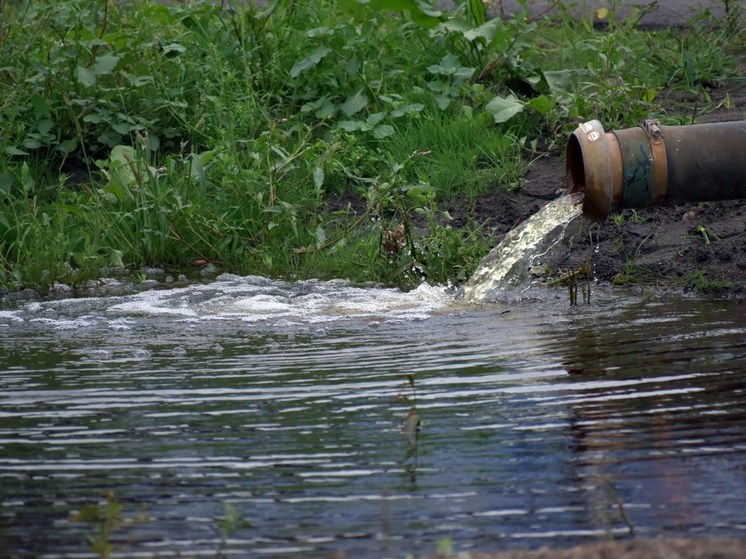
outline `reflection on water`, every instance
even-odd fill
[[[407,295],[393,290],[354,288],[342,283],[304,282],[290,285],[261,279],[226,276],[213,283],[123,296],[21,303],[0,310],[0,556],[75,557],[88,550],[85,538],[91,527],[71,520],[71,514],[110,490],[135,522],[116,530],[112,538],[122,556],[214,556],[221,545],[219,521],[228,504],[246,519],[225,540],[223,550],[251,556],[327,556],[336,550],[353,557],[395,557],[434,551],[438,539],[449,536],[456,550],[491,550],[572,544],[589,538],[670,535],[746,535],[743,513],[746,446],[746,320],[743,304],[661,296],[647,303],[634,294],[595,292],[592,306],[570,307],[564,293],[545,292],[540,299],[513,306],[467,306],[439,288],[424,287]],[[415,375],[416,404],[423,423],[418,445],[410,445],[400,431],[408,406],[398,395],[412,397],[407,376]]]

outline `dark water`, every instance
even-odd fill
[[[86,538],[100,528],[74,519],[74,513],[112,493],[125,521],[110,536],[120,557],[214,557],[220,552],[242,557],[325,557],[338,550],[352,557],[394,557],[434,552],[438,541],[448,537],[456,551],[565,546],[597,538],[671,535],[746,535],[746,308],[733,302],[597,291],[591,305],[571,307],[563,290],[509,307],[463,305],[441,290],[424,288],[410,294],[313,282],[290,285],[227,276],[211,284],[122,296],[8,304],[0,309],[0,557],[92,557]],[[418,445],[409,445],[399,426],[409,408],[402,395],[415,400],[423,423]],[[246,521],[220,533],[225,514]]]

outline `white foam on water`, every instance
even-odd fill
[[[267,323],[280,327],[291,327],[301,324],[317,324],[348,320],[410,321],[426,319],[453,303],[454,297],[446,288],[424,284],[409,292],[389,288],[361,287],[337,280],[328,282],[313,280],[294,282],[274,281],[255,276],[241,277],[225,273],[212,283],[165,290],[151,290],[119,298],[106,309],[107,314],[118,317],[112,321],[119,325],[129,316],[162,316],[185,320],[238,320],[251,323]]]
[[[81,328],[87,328],[94,325],[95,321],[83,317],[71,320],[66,319],[50,318],[43,317],[39,318],[34,318],[30,319],[30,322],[39,323],[43,324],[58,330],[77,330]]]
[[[24,319],[18,315],[18,311],[0,311],[0,321],[7,321],[15,323],[19,323],[24,321]]]

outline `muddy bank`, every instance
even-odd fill
[[[554,549],[544,548],[534,551],[511,551],[492,554],[482,553],[458,554],[458,559],[612,559],[741,559],[746,557],[746,540],[733,538],[668,538],[666,539],[636,539],[625,541],[606,541],[583,545],[567,549]],[[447,556],[437,555],[428,559],[447,559]]]

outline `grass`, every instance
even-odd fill
[[[713,277],[709,276],[702,270],[697,270],[680,279],[679,283],[683,288],[690,289],[701,294],[710,295],[714,295],[722,293],[735,285],[728,280],[720,277]]]
[[[608,126],[631,125],[652,114],[674,123],[660,102],[672,90],[697,97],[699,112],[708,108],[707,86],[736,79],[745,44],[739,11],[727,1],[728,17],[719,23],[705,12],[689,28],[651,33],[638,31],[634,20],[616,22],[612,5],[605,30],[565,15],[558,20],[492,17],[479,3],[458,2],[455,11],[438,13],[405,0],[384,11],[354,0],[301,3],[279,0],[258,8],[243,2],[135,3],[18,0],[0,4],[0,285],[46,289],[58,281],[76,285],[114,269],[153,266],[181,269],[197,258],[234,272],[289,277],[343,277],[408,286],[423,281],[456,283],[466,278],[489,248],[480,223],[468,218],[466,226],[454,228],[444,208],[458,200],[472,204],[481,194],[518,188],[528,159],[559,148],[580,119],[601,118]],[[401,248],[390,251],[391,234],[401,230]]]

